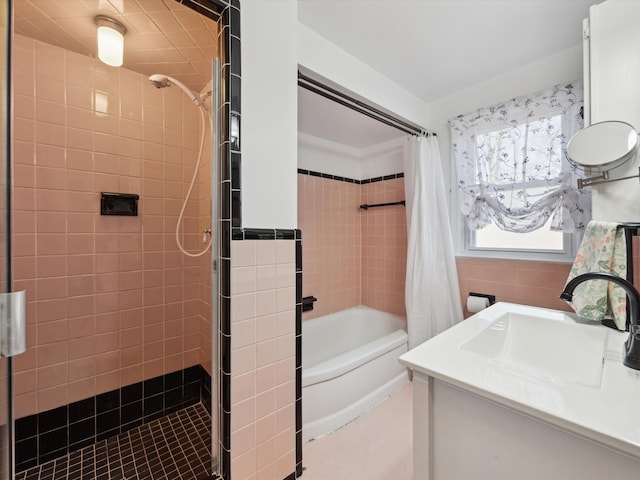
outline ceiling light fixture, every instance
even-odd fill
[[[98,58],[104,63],[111,66],[118,67],[122,66],[123,62],[124,36],[126,29],[121,23],[107,16],[101,15],[95,16],[95,22],[97,26]]]

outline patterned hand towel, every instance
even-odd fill
[[[610,273],[626,279],[627,262],[626,255],[626,243],[623,229],[618,227],[619,223],[590,221],[585,230],[584,236],[568,278],[567,282],[581,274],[589,272]],[[600,280],[590,280],[582,283],[576,287],[571,305],[577,314],[590,320],[601,321],[607,313],[613,318],[618,329],[624,330],[626,326],[626,295],[623,289],[613,283]]]

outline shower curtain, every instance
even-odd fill
[[[463,317],[447,203],[437,138],[432,136],[410,136],[405,144],[404,151],[404,176],[408,239],[405,300],[409,341],[409,348],[413,348],[462,320]]]

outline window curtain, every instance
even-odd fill
[[[405,144],[403,154],[408,246],[407,255],[405,298],[407,318],[409,348],[411,349],[462,320],[463,316],[447,203],[438,144],[436,137],[410,136]]]
[[[566,145],[573,134],[582,128],[583,94],[582,81],[559,85],[534,94],[521,97],[448,120],[451,130],[452,157],[455,161],[461,209],[470,229],[479,229],[493,222],[505,231],[526,233],[540,228],[551,218],[550,228],[557,231],[572,232],[583,230],[590,217],[590,194],[577,188],[577,173],[566,157]]]

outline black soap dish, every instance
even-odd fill
[[[101,192],[101,207],[100,211],[101,215],[138,216],[138,205],[139,195],[135,194]]]

